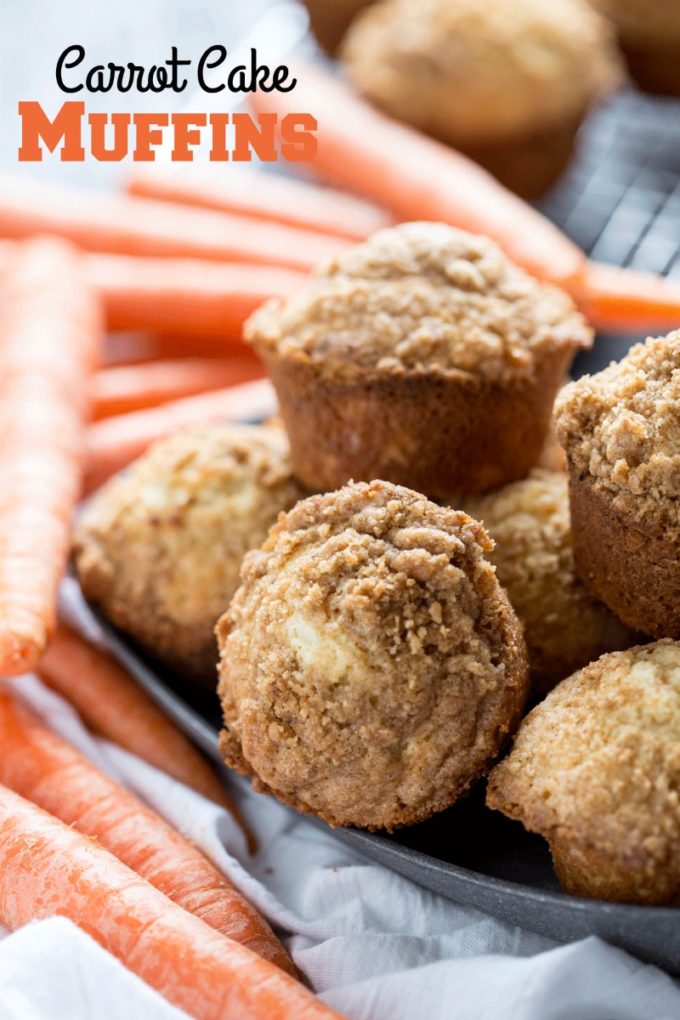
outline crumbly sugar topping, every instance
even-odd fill
[[[524,625],[532,671],[541,685],[559,680],[606,652],[625,647],[633,642],[632,634],[605,605],[593,598],[576,575],[572,544],[566,474],[536,468],[528,478],[505,486],[495,492],[464,501],[464,509],[484,524],[496,545],[488,558],[496,566],[499,581],[507,591],[514,609]]]
[[[662,521],[672,527],[680,526],[680,330],[665,337],[651,339],[632,348],[624,359],[593,376],[585,376],[565,388],[557,399],[556,410],[557,432],[573,469],[592,480],[596,488],[611,494],[616,508],[640,521]]]
[[[552,349],[587,347],[592,342],[592,332],[567,295],[556,288],[539,283],[511,263],[491,241],[437,223],[411,223],[384,230],[322,267],[305,290],[284,301],[272,300],[256,312],[246,326],[246,338],[263,352],[321,365],[327,374],[349,377],[371,373],[435,372],[444,374],[461,371],[495,379],[533,371],[536,359]]]
[[[509,722],[501,708],[522,689],[523,652],[513,645],[514,619],[485,556],[491,545],[483,528],[466,515],[433,504],[415,492],[382,482],[352,484],[335,493],[308,498],[281,517],[261,550],[251,553],[244,562],[241,587],[218,628],[223,655],[221,691],[227,722],[259,778],[274,789],[342,821],[370,800],[370,824],[380,824],[381,802],[400,801],[405,812],[450,796],[465,786]],[[454,777],[442,791],[442,776]]]
[[[680,880],[680,644],[665,640],[606,655],[559,685],[522,723],[511,755],[495,769],[490,782],[492,803],[548,837],[556,833],[578,846],[594,847],[634,867],[646,860],[672,867]]]
[[[459,138],[459,144],[472,145],[499,138],[508,139],[555,125],[584,111],[596,98],[617,86],[623,75],[611,25],[582,0],[385,0],[368,8],[352,23],[341,52],[347,73],[357,87],[391,114],[443,138]]]

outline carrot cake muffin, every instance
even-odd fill
[[[556,415],[558,436],[566,451],[569,468],[572,527],[577,570],[590,591],[605,602],[629,626],[653,637],[680,637],[680,369],[680,331],[633,347],[624,359],[594,376],[585,376],[565,388],[558,400]]]
[[[100,608],[114,625],[130,635],[151,654],[186,677],[201,680],[215,690],[218,652],[213,628],[238,585],[240,563],[246,551],[259,545],[279,512],[292,506],[303,493],[291,476],[286,438],[281,429],[247,426],[216,425],[183,431],[156,443],[126,471],[109,482],[90,500],[75,530],[74,563],[85,596]]]
[[[391,829],[420,821],[452,804],[486,771],[519,719],[528,686],[526,655],[521,628],[486,556],[491,546],[483,527],[463,513],[435,505],[417,492],[378,481],[352,484],[336,492],[307,498],[277,521],[262,549],[247,555],[242,570],[242,584],[217,628],[221,654],[219,689],[226,723],[220,744],[227,763],[253,778],[255,788],[336,825]]]
[[[674,0],[591,0],[595,7],[610,18],[618,32],[619,42],[627,61],[630,72],[640,86],[652,92],[680,96],[680,4]]]
[[[667,639],[656,643],[608,654],[561,683],[522,723],[510,755],[495,768],[489,778],[487,802],[489,806],[521,821],[527,829],[542,834],[549,842],[557,874],[564,891],[580,896],[645,904],[680,903],[680,645]]]
[[[607,652],[628,647],[634,643],[635,637],[604,604],[594,599],[576,575],[571,537],[567,475],[537,469],[527,479],[512,483],[488,495],[465,501],[462,508],[482,522],[496,544],[489,556],[517,614],[524,626],[534,691],[544,693],[565,677]]]
[[[335,53],[351,22],[358,12],[370,4],[374,0],[302,0],[309,15],[310,27],[319,44],[331,55]]]
[[[557,179],[573,155],[576,133],[590,107],[619,84],[623,74],[612,27],[583,0],[383,0],[360,14],[351,25],[342,47],[342,60],[348,76],[361,92],[389,114],[462,151],[487,168],[506,185],[526,197],[536,197]]]
[[[443,499],[461,491],[477,493],[525,476],[536,463],[548,433],[553,399],[577,348],[591,345],[592,332],[567,295],[532,278],[511,263],[491,241],[436,223],[410,223],[381,231],[319,269],[306,288],[285,301],[273,300],[258,309],[246,325],[246,336],[267,364],[290,438],[294,471],[310,489],[333,489],[350,480],[386,479]]]

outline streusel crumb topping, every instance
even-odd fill
[[[349,378],[368,373],[434,372],[444,374],[461,371],[496,379],[533,372],[537,359],[553,349],[589,347],[593,333],[566,293],[538,282],[509,261],[494,243],[440,223],[408,223],[379,232],[321,268],[307,288],[285,301],[271,300],[253,315],[246,326],[246,338],[264,353],[320,364],[326,374]]]

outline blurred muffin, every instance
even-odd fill
[[[611,19],[618,33],[619,42],[627,61],[630,72],[639,85],[651,92],[680,96],[680,4],[674,0],[600,0],[590,0],[597,9]]]
[[[356,17],[342,46],[342,58],[347,74],[360,91],[388,113],[469,155],[514,191],[528,198],[541,194],[557,179],[572,157],[576,133],[591,105],[619,84],[622,70],[611,27],[584,0],[457,0],[383,0]]]
[[[510,484],[488,495],[463,502],[463,509],[482,522],[496,544],[488,558],[496,566],[498,579],[507,592],[513,607],[524,626],[534,691],[544,693],[565,677],[607,652],[628,647],[634,643],[635,637],[604,604],[594,599],[576,576],[571,538],[567,479],[566,474],[535,470],[527,479]]]
[[[262,548],[244,559],[241,586],[218,628],[221,657],[219,689],[226,723],[220,744],[227,763],[253,778],[256,789],[274,794],[283,802],[322,817],[331,824],[390,829],[419,821],[455,802],[486,771],[520,717],[528,685],[526,655],[521,628],[485,556],[491,546],[483,527],[466,515],[431,503],[418,493],[380,481],[348,485],[337,492],[307,498],[277,522]]]
[[[668,904],[680,902],[680,812],[678,808],[680,781],[680,645],[668,640],[606,655],[559,685],[522,723],[511,754],[494,769],[489,778],[487,803],[544,836],[550,845],[557,875],[564,890],[578,896],[645,904]]]
[[[302,0],[309,16],[311,30],[319,43],[329,54],[333,55],[337,49],[355,15],[375,0]]]
[[[156,443],[124,473],[108,482],[89,502],[78,523],[74,544],[74,563],[84,595],[100,608],[113,624],[132,637],[151,654],[183,675],[215,688],[218,651],[213,629],[238,585],[240,565],[245,552],[261,543],[279,512],[292,506],[302,493],[291,475],[286,437],[280,429],[243,426],[216,425],[184,431]]]
[[[541,284],[510,263],[493,243],[439,223],[410,223],[379,232],[320,269],[305,288],[286,301],[274,300],[261,307],[248,321],[245,334],[265,362],[276,389],[290,441],[295,474],[312,489],[332,489],[350,480],[385,479],[443,499],[459,492],[480,492],[525,476],[536,463],[548,433],[553,399],[577,348],[590,346],[593,334],[566,294]]]
[[[680,330],[666,337],[651,339],[632,348],[623,360],[592,376],[585,376],[565,388],[558,399],[556,414],[558,437],[566,450],[569,468],[571,517],[577,572],[591,592],[608,604],[623,622],[653,637],[680,637],[680,387]]]

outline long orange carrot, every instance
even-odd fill
[[[175,902],[216,930],[240,943],[289,973],[297,974],[292,961],[264,919],[222,875],[206,857],[138,798],[100,771],[73,747],[41,724],[34,716],[5,693],[0,692],[0,782],[81,832],[96,839],[124,863]]]
[[[209,175],[183,167],[178,171],[136,169],[127,182],[127,192],[136,195],[240,214],[359,240],[388,225],[393,219],[382,208],[343,192],[275,174],[245,172],[232,167],[218,175]]]
[[[296,73],[298,83],[293,93],[255,91],[249,98],[256,113],[274,113],[280,117],[303,110],[312,114],[318,121],[318,149],[311,165],[324,180],[345,186],[382,203],[402,220],[437,220],[493,238],[513,260],[541,278],[574,288],[583,273],[585,257],[553,224],[504,188],[485,171],[455,151],[379,113],[340,81],[317,69],[305,66]]]
[[[314,998],[300,983],[248,949],[219,933],[169,899],[91,839],[79,833],[10,790],[0,786],[0,923],[13,931],[31,921],[56,915],[70,918],[158,992],[197,1020],[329,1020],[337,1015]]]
[[[2,283],[0,313],[0,477],[3,483],[0,498],[0,674],[14,675],[34,667],[45,648],[54,625],[56,593],[67,555],[71,511],[79,494],[89,373],[97,355],[100,339],[99,307],[80,274],[78,259],[67,245],[53,240],[37,240],[19,248]]]
[[[276,412],[276,399],[269,380],[261,380],[172,402],[153,408],[111,418],[95,423],[89,427],[87,440],[88,458],[85,482],[85,493],[90,492],[142,453],[153,441],[181,428],[210,422],[256,420],[268,417]]]
[[[251,218],[121,195],[62,189],[21,179],[2,177],[0,181],[0,238],[22,238],[38,233],[60,235],[86,250],[132,255],[189,258],[268,264],[306,270],[346,247],[349,243],[345,238],[292,228]]]
[[[90,255],[85,262],[88,278],[103,300],[108,329],[226,338],[239,336],[244,321],[258,306],[270,297],[286,297],[306,283],[305,274],[278,266],[232,263],[217,264],[198,259],[142,258],[130,255]]]
[[[218,778],[204,758],[116,661],[84,640],[63,624],[59,624],[47,650],[38,667],[39,674],[48,685],[72,704],[90,729],[127,749],[139,757],[232,812],[233,806]]]
[[[137,365],[105,368],[96,373],[92,382],[93,417],[97,419],[153,407],[168,401],[215,390],[261,378],[265,372],[261,363],[245,346],[242,353],[226,359],[186,359],[164,360]]]
[[[680,281],[665,278],[657,275],[601,263],[591,262],[587,268],[582,303],[583,312],[598,329],[636,332],[653,331],[663,332],[680,327]]]

